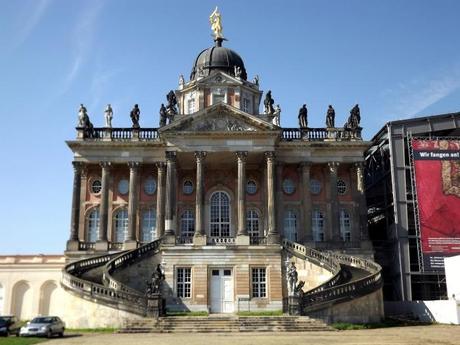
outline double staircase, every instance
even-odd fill
[[[321,312],[335,305],[368,295],[382,288],[381,267],[372,261],[339,253],[318,251],[288,240],[282,240],[283,248],[287,254],[320,266],[331,273],[331,278],[313,289],[301,293],[299,297],[300,316],[270,317],[242,317],[232,316],[199,318],[195,317],[161,317],[157,319],[146,318],[149,315],[156,315],[147,306],[160,305],[162,303],[152,303],[152,296],[148,299],[143,292],[126,285],[113,277],[116,271],[135,264],[154,255],[159,255],[161,247],[161,238],[136,249],[84,259],[69,264],[64,268],[61,283],[66,290],[83,298],[109,307],[139,315],[142,319],[128,321],[122,331],[131,332],[214,332],[294,331],[326,330],[327,326],[320,321],[308,318],[308,316],[318,316]]]
[[[120,330],[121,333],[199,333],[244,332],[297,332],[320,331],[330,331],[335,330],[323,322],[305,316],[265,316],[261,317],[211,316],[207,317],[189,317],[185,316],[173,317],[161,317],[158,319],[149,319],[127,320]]]

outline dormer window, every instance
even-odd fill
[[[226,98],[225,91],[222,89],[218,88],[214,90],[213,89],[212,98],[212,103],[213,105],[218,103],[220,102],[224,103],[226,102]]]
[[[192,114],[195,113],[196,110],[195,105],[195,98],[192,98],[188,100],[187,109],[188,107],[188,114]]]
[[[242,110],[247,113],[248,113],[252,112],[250,110],[250,100],[247,98],[243,98],[242,106]]]

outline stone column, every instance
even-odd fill
[[[137,221],[138,199],[138,180],[139,162],[129,162],[128,164],[130,171],[129,189],[128,204],[128,236],[125,240],[123,247],[125,249],[132,249],[136,248],[136,229]]]
[[[176,178],[176,152],[172,151],[168,151],[166,154],[166,179],[165,212],[165,234],[167,238],[165,239],[166,243],[171,244],[175,244],[175,236],[176,218],[175,209],[176,211],[175,198],[176,188],[175,184]]]
[[[247,234],[246,221],[246,165],[247,151],[236,151],[237,159],[238,172],[237,195],[237,212],[238,216],[237,235],[237,244],[249,245],[249,238]]]
[[[304,191],[302,199],[302,209],[304,221],[303,235],[304,235],[302,243],[313,245],[313,237],[311,225],[312,224],[311,220],[312,216],[312,206],[310,186],[310,178],[311,162],[304,162],[301,164],[302,170],[302,184],[304,188]]]
[[[165,216],[164,211],[165,207],[164,205],[165,199],[164,184],[165,166],[165,162],[159,162],[156,164],[157,168],[157,193],[156,216],[156,230],[157,238],[161,238],[164,234]]]
[[[338,242],[340,241],[340,234],[339,213],[338,204],[337,181],[337,172],[339,164],[338,162],[328,162],[329,174],[329,201],[327,211],[327,222],[329,230],[329,241]]]
[[[67,251],[74,251],[78,250],[79,240],[78,235],[79,227],[80,209],[80,205],[81,199],[80,199],[82,175],[83,163],[74,161],[72,163],[74,171],[73,187],[72,202],[71,219],[70,232],[70,237],[67,243]]]
[[[275,198],[275,181],[274,177],[275,173],[275,153],[271,151],[269,152],[265,152],[266,164],[267,188],[267,203],[268,221],[267,244],[276,244],[280,242],[280,237],[279,233],[277,229],[276,219]],[[278,201],[278,207],[281,207],[280,200]]]
[[[109,194],[110,184],[109,186],[111,163],[106,161],[105,161],[100,163],[102,170],[101,184],[100,209],[100,222],[99,237],[96,243],[96,250],[103,251],[107,251],[108,249],[107,233],[108,223],[108,214]]]
[[[372,244],[369,238],[367,223],[367,203],[365,195],[364,178],[364,166],[363,162],[358,162],[360,163],[355,163],[354,168],[355,168],[352,175],[356,177],[356,190],[358,206],[358,222],[352,222],[355,223],[359,223],[359,227],[355,230],[357,233],[356,238],[361,241],[361,248],[372,249]]]
[[[200,151],[195,152],[196,164],[196,199],[195,222],[195,232],[193,242],[196,245],[206,245],[206,239],[204,223],[204,160],[206,156],[206,152]]]

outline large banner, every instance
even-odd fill
[[[460,253],[460,140],[432,140],[412,139],[412,146],[414,158],[416,187],[420,224],[421,239],[425,270],[444,270],[444,257]]]

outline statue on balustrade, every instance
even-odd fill
[[[350,130],[354,130],[353,131],[359,128],[361,118],[360,115],[360,110],[358,104],[357,104],[351,109],[349,118],[348,118],[347,122],[344,127]]]
[[[174,119],[174,116],[178,113],[176,108],[177,102],[176,96],[173,90],[170,90],[170,91],[166,96],[168,103],[166,108],[167,110],[167,116],[170,124]]]
[[[82,104],[80,104],[78,119],[78,123],[77,127],[78,127],[82,128],[84,125],[84,119],[86,115],[87,117],[87,111],[86,107]]]
[[[84,138],[94,138],[95,134],[94,127],[89,118],[86,107],[85,108],[83,104],[80,105],[79,118],[79,127],[83,128],[83,132]]]
[[[330,106],[329,104],[326,119],[326,127],[329,128],[334,128],[335,126],[335,111],[331,104]]]
[[[147,286],[146,293],[147,297],[148,297],[153,294],[158,294],[161,292],[161,288],[162,284],[165,279],[165,277],[163,269],[160,263],[159,265],[158,263],[157,267],[152,274],[150,282],[147,281]]]
[[[111,106],[112,105],[108,104],[104,112],[105,120],[105,127],[107,128],[111,128],[112,126],[113,111]]]
[[[273,106],[274,102],[274,98],[273,100],[271,93],[271,90],[269,90],[266,95],[264,102],[264,106],[265,108],[264,113],[268,115],[274,114],[275,110]]]
[[[138,106],[138,104],[135,104],[133,109],[131,110],[130,115],[132,122],[132,128],[140,128],[139,122],[140,116],[140,110]]]
[[[291,262],[287,270],[287,275],[288,291],[289,295],[294,295],[295,293],[298,279],[298,275],[294,262]]]
[[[159,113],[160,115],[160,119],[159,126],[162,127],[166,125],[167,117],[167,110],[163,103],[162,102]]]
[[[307,117],[308,115],[308,111],[305,103],[299,110],[298,118],[299,122],[299,126],[301,129],[309,127],[308,126],[308,121]]]

